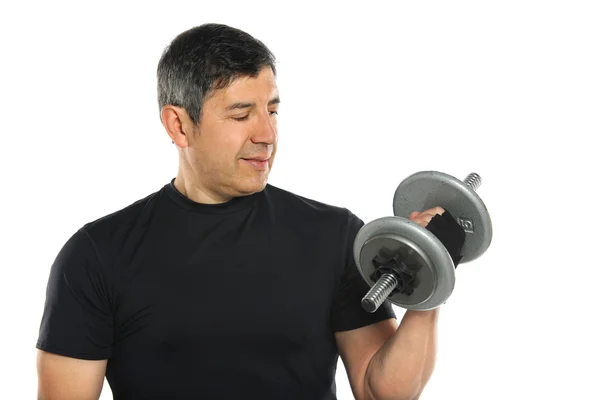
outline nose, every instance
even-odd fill
[[[257,144],[261,143],[269,145],[274,145],[277,141],[277,126],[276,122],[275,117],[271,115],[269,111],[265,111],[267,112],[261,114],[253,133],[251,139],[253,143]]]

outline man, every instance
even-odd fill
[[[371,314],[361,309],[361,299],[369,289],[355,268],[352,252],[353,241],[363,222],[348,210],[320,203],[267,184],[277,149],[277,116],[279,104],[274,57],[264,44],[244,32],[224,25],[206,24],[181,33],[163,53],[157,70],[160,116],[166,132],[179,151],[179,167],[176,177],[156,192],[112,214],[84,225],[67,241],[52,265],[37,348],[39,399],[98,399],[105,375],[116,399],[336,399],[335,375],[338,356],[343,360],[356,399],[418,399],[433,371],[438,311],[407,311],[399,326],[388,302]],[[438,208],[411,214],[411,219],[424,226],[444,209]]]

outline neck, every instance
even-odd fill
[[[174,183],[177,190],[186,197],[197,203],[206,204],[220,204],[231,200],[233,198],[225,194],[212,191],[200,182],[196,182],[192,179],[188,177],[180,170],[179,170]]]

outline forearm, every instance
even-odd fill
[[[437,325],[439,313],[439,308],[429,311],[413,311],[407,310],[394,336],[386,342],[372,358],[365,374],[365,385],[375,400],[399,399],[416,399],[420,395],[432,374],[434,370],[437,341]]]

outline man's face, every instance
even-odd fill
[[[197,133],[190,139],[189,147],[185,148],[186,157],[195,176],[193,178],[195,182],[214,194],[235,197],[262,191],[266,185],[276,152],[278,135],[277,128],[277,112],[279,105],[278,89],[272,69],[268,67],[263,69],[256,78],[242,77],[235,80],[226,88],[215,92],[205,101]]]

